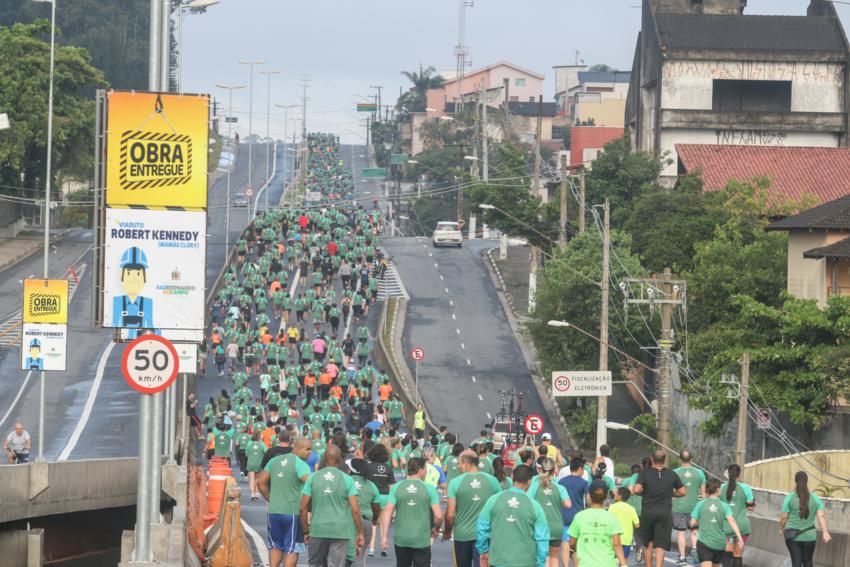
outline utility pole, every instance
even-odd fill
[[[743,352],[741,360],[741,376],[739,396],[738,426],[737,431],[736,464],[743,468],[746,460],[747,415],[747,411],[749,398],[748,394],[750,358],[748,352]]]
[[[562,155],[560,160],[561,170],[560,205],[560,218],[559,245],[562,250],[566,249],[567,240],[568,206],[568,171],[566,155]]]
[[[600,336],[599,371],[608,371],[609,327],[609,289],[610,257],[610,202],[606,198],[603,208],[604,212],[603,237],[603,250],[601,288],[600,323]],[[607,444],[607,430],[608,396],[598,396],[597,435],[597,454],[601,445]]]
[[[651,313],[657,304],[661,309],[662,331],[658,346],[660,350],[660,361],[658,375],[659,406],[658,411],[658,439],[662,445],[670,446],[672,435],[672,375],[671,352],[674,342],[672,332],[672,312],[674,307],[684,307],[687,301],[685,280],[674,280],[670,268],[665,268],[663,274],[656,274],[651,278],[625,278],[623,288],[625,295],[625,304],[648,305]],[[633,292],[636,286],[639,293]]]
[[[456,184],[458,188],[458,222],[463,222],[463,208],[464,196],[463,185],[462,185],[459,177],[455,175],[454,179]]]
[[[165,92],[170,92],[170,73],[171,67],[170,63],[171,49],[171,36],[170,32],[171,16],[171,0],[162,0],[162,9],[161,13],[162,21],[161,64],[161,68],[160,91]]]
[[[489,151],[487,115],[488,94],[486,90],[483,91],[484,97],[481,108],[481,127],[482,149],[482,179],[486,184],[489,180]]]
[[[585,215],[586,199],[585,186],[585,171],[582,169],[579,176],[579,214],[578,218],[579,222],[579,233],[581,234],[585,233],[586,228]]]
[[[534,163],[534,168],[533,185],[531,189],[532,195],[536,197],[540,196],[539,185],[540,187],[540,146],[542,131],[542,94],[539,98]],[[535,246],[531,246],[528,294],[528,308],[529,314],[535,310],[536,304],[537,275],[539,260],[539,249]]]
[[[254,66],[265,63],[265,60],[240,60],[238,63],[248,65],[250,68],[249,93],[249,120],[248,143],[248,187],[253,193],[253,189],[252,177],[253,173],[252,166],[252,149],[253,145],[251,140],[253,132],[253,93],[254,71]]]
[[[377,114],[380,122],[380,113],[382,98],[382,91],[383,85],[370,85],[369,88],[377,90],[376,101]]]
[[[273,147],[270,136],[270,119],[271,101],[270,90],[271,76],[282,73],[278,70],[261,70],[257,72],[267,75],[267,115],[266,142],[267,146],[266,151],[266,178],[265,201],[265,209],[267,213],[269,209],[269,195],[270,189],[269,185],[270,177],[270,155]]]
[[[503,78],[504,98],[504,106],[506,114],[509,113],[509,106],[510,98],[509,96],[510,82],[509,78]]]

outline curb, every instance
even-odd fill
[[[0,262],[0,271],[4,270],[9,267],[27,258],[43,248],[43,241],[40,239],[34,240],[35,244],[34,247],[6,261]],[[63,229],[55,231],[51,230],[51,233],[56,233],[51,235],[51,243],[55,243],[71,232],[72,229]]]
[[[536,389],[543,403],[544,408],[551,424],[558,429],[562,450],[578,448],[567,427],[566,420],[558,408],[556,399],[549,390],[549,386],[538,373],[538,369],[533,358],[533,352],[530,353],[523,346],[527,339],[519,333],[519,314],[517,314],[511,297],[506,291],[503,277],[491,254],[497,247],[486,250],[488,260],[485,264],[492,279],[507,319],[521,352]],[[533,344],[529,347],[533,351]]]

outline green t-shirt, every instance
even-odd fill
[[[455,478],[459,477],[462,473],[459,467],[459,463],[457,457],[450,455],[443,460],[444,467],[444,471],[446,475],[447,483],[451,483]]]
[[[480,513],[491,496],[501,492],[497,479],[491,475],[481,472],[474,473],[463,473],[449,482],[447,490],[447,499],[455,499],[456,513],[453,535],[455,541],[472,541],[476,539],[477,522]]]
[[[213,433],[214,437],[214,455],[218,457],[228,457],[230,453],[232,434],[232,429],[227,431],[221,431],[216,429]]]
[[[439,498],[435,488],[418,479],[408,479],[392,485],[386,503],[395,505],[396,513],[396,520],[394,536],[395,546],[413,548],[431,548],[431,505],[439,505]]]
[[[674,469],[674,472],[678,475],[686,490],[686,495],[674,499],[672,511],[675,513],[685,513],[690,514],[700,500],[700,487],[706,485],[706,477],[702,470],[692,466],[685,466]]]
[[[750,486],[739,481],[737,483],[731,500],[727,501],[726,497],[727,493],[728,483],[724,483],[721,487],[720,492],[721,499],[729,505],[732,511],[736,522],[742,535],[749,535],[751,532],[751,527],[747,511],[747,505],[754,503],[754,496]],[[734,535],[729,525],[726,535],[730,536]]]
[[[641,515],[642,507],[642,495],[636,494],[632,494],[628,501],[628,503],[634,507],[637,514],[639,517]],[[626,487],[631,487],[635,485],[638,477],[638,473],[634,473],[628,479],[624,479],[621,486]]]
[[[403,405],[401,401],[397,400],[391,400],[389,403],[389,418],[391,419],[402,418],[402,413]]]
[[[800,517],[799,508],[799,498],[795,491],[787,495],[781,508],[781,512],[788,514],[788,519],[786,524],[786,528],[801,530],[805,530],[793,541],[802,542],[816,541],[817,535],[816,529],[814,528],[817,514],[817,511],[825,509],[821,500],[815,493],[810,493],[809,502],[809,513],[805,519]]]
[[[690,517],[699,522],[698,540],[711,549],[716,550],[725,550],[727,538],[725,526],[728,517],[733,515],[732,511],[728,504],[717,497],[711,497],[697,503]]]
[[[572,522],[569,529],[569,536],[577,540],[577,554],[579,558],[578,567],[617,567],[617,560],[612,539],[613,535],[623,533],[620,523],[615,516],[608,511],[600,508],[588,508],[577,513]]]
[[[311,508],[312,512],[309,537],[333,539],[347,539],[355,535],[355,527],[348,498],[352,496],[357,496],[357,489],[351,477],[334,467],[325,467],[312,474],[304,485],[302,494],[311,497]]]
[[[528,567],[545,565],[548,555],[550,536],[545,514],[541,506],[521,489],[513,488],[489,497],[479,516],[477,531],[478,535],[476,546],[480,554],[489,553],[489,560],[491,565],[502,567]]]
[[[264,455],[267,449],[265,445],[262,441],[251,441],[246,447],[245,451],[247,458],[247,465],[246,467],[249,472],[258,472]]]
[[[372,505],[376,504],[380,505],[381,501],[379,490],[373,482],[359,475],[352,475],[358,494],[358,501],[361,515],[365,520],[373,520],[373,512]]]
[[[270,459],[264,470],[270,473],[270,490],[269,513],[276,514],[299,515],[301,492],[305,477],[310,475],[310,469],[306,462],[291,453]]]
[[[571,500],[570,499],[565,487],[559,484],[556,479],[551,481],[548,487],[544,488],[539,480],[539,476],[532,478],[532,483],[529,488],[529,496],[537,501],[543,509],[546,516],[550,534],[562,534],[564,526],[562,511],[562,502]],[[552,539],[556,539],[555,535]]]

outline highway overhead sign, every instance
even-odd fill
[[[610,371],[554,371],[552,375],[552,392],[555,397],[575,397],[612,396],[612,375]]]
[[[413,347],[410,352],[413,359],[418,362],[424,359],[425,353],[424,349],[417,347]]]
[[[397,165],[402,164],[406,164],[409,158],[407,154],[402,153],[400,154],[391,154],[391,164]]]
[[[109,91],[107,95],[107,124],[106,205],[114,206],[206,208],[207,183],[209,95],[181,95],[120,91]]]
[[[532,414],[527,416],[524,422],[524,427],[526,432],[530,435],[535,435],[539,434],[543,431],[544,427],[544,422],[541,416],[534,414]]]
[[[379,167],[374,168],[362,168],[362,178],[372,178],[387,177],[387,168]]]
[[[357,103],[357,112],[376,112],[378,107],[377,108],[377,103]]]
[[[129,344],[125,349],[122,359],[122,372],[127,383],[134,389],[141,393],[152,394],[162,391],[169,387],[176,378],[179,368],[179,356],[173,344],[163,337],[156,335],[142,335]]]

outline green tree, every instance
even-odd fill
[[[554,370],[563,370],[565,366],[574,369],[594,369],[598,367],[599,342],[575,330],[547,326],[549,320],[565,320],[597,337],[599,333],[599,309],[602,291],[596,282],[601,281],[602,247],[600,235],[595,230],[573,237],[564,251],[556,251],[554,259],[546,262],[538,283],[536,308],[528,327],[540,361],[542,375],[547,375]],[[611,236],[612,258],[617,258],[611,265],[611,276],[619,280],[630,275],[638,277],[646,273],[637,256],[631,252],[631,240],[628,234],[612,229]],[[616,315],[619,307],[612,294],[612,301],[609,334],[614,345],[614,337],[624,337],[630,332],[643,344],[649,343],[642,320],[633,318],[628,321],[628,331],[624,319]],[[618,370],[617,357],[612,354],[611,369]]]
[[[599,63],[591,66],[588,70],[590,72],[610,72],[615,70],[608,65],[603,63]]]
[[[436,69],[432,66],[423,69],[421,65],[419,71],[402,71],[401,74],[407,78],[413,85],[407,92],[401,95],[397,102],[397,108],[402,111],[407,113],[414,112],[424,112],[426,107],[426,94],[428,90],[441,88],[445,80],[438,74],[436,74]]]
[[[681,180],[676,189],[654,187],[637,197],[623,225],[623,229],[633,236],[634,251],[638,253],[647,269],[653,272],[661,272],[668,266],[678,273],[692,268],[697,245],[712,239],[716,226],[723,224],[729,215],[717,204],[720,200],[717,193],[704,193],[700,176],[689,175]]]
[[[594,161],[592,169],[586,176],[586,203],[591,204],[603,203],[606,198],[611,200],[612,222],[615,226],[620,226],[623,220],[627,218],[634,202],[640,195],[657,187],[657,180],[661,170],[661,161],[656,156],[643,152],[631,152],[627,137],[611,141],[605,145],[603,153]]]
[[[0,107],[8,112],[12,127],[0,135],[0,186],[34,188],[44,186],[49,75],[49,44],[42,39],[49,30],[49,23],[43,19],[31,24],[18,24],[0,29]],[[80,179],[89,177],[93,169],[94,89],[106,86],[103,74],[91,65],[88,53],[83,49],[75,47],[58,47],[55,56],[53,143],[53,171]],[[26,192],[25,197],[33,197]]]
[[[814,300],[788,298],[779,306],[768,305],[745,295],[735,297],[729,308],[731,320],[727,325],[713,327],[705,336],[693,341],[705,360],[701,377],[691,387],[693,405],[711,410],[712,417],[702,426],[711,434],[721,434],[737,412],[737,400],[727,398],[725,388],[720,383],[721,373],[739,373],[739,361],[743,351],[750,353],[750,396],[758,403],[777,408],[794,423],[803,426],[810,432],[826,425],[831,419],[829,412],[836,402],[850,395],[850,324],[850,297],[830,297],[826,309],[820,309]]]

